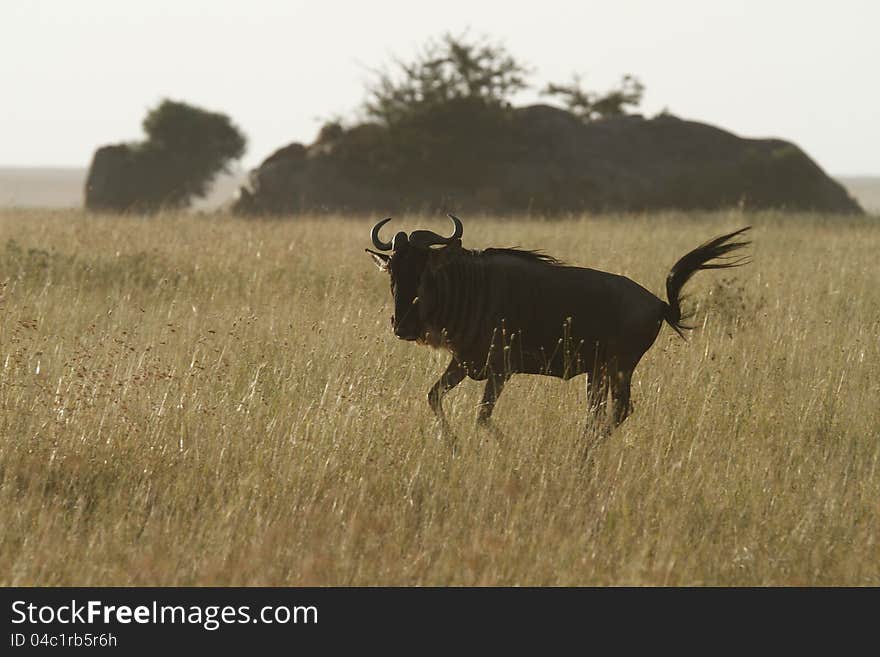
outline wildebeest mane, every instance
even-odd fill
[[[478,252],[484,255],[507,255],[523,259],[531,262],[543,264],[550,266],[565,266],[566,263],[552,256],[536,250],[529,250],[512,247],[491,247]]]

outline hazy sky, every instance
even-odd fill
[[[796,142],[830,174],[880,174],[880,3],[875,0],[713,2],[709,0],[527,2],[466,0],[334,2],[183,0],[0,0],[0,165],[87,165],[97,145],[141,138],[140,123],[147,109],[166,96],[229,114],[250,138],[244,165],[251,167],[289,141],[312,141],[323,118],[352,116],[362,101],[371,72],[396,56],[407,59],[429,38],[449,31],[491,36],[532,67],[535,86],[569,80],[573,72],[582,73],[587,87],[605,91],[627,72],[638,76],[647,87],[642,111],[649,116],[666,107],[677,116],[709,122],[744,136],[784,138]],[[524,102],[539,100],[534,94],[519,99]]]

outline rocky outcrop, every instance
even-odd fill
[[[551,214],[586,211],[708,210],[734,207],[844,213],[861,213],[859,205],[796,145],[777,139],[746,139],[705,124],[662,115],[649,120],[633,114],[584,124],[566,111],[544,104],[505,111],[503,115],[481,115],[468,126],[469,117],[439,116],[403,130],[366,123],[347,130],[326,128],[313,145],[292,144],[276,152],[252,173],[233,208],[242,213],[368,212],[391,213],[406,210],[454,210],[462,212],[530,213]]]
[[[182,102],[165,100],[147,114],[143,124],[147,139],[143,141],[102,146],[94,154],[85,186],[85,205],[88,210],[141,213],[185,207],[194,199],[205,195],[212,180],[220,173],[228,170],[228,163],[244,153],[245,138],[224,114],[209,112]]]

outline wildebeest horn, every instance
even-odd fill
[[[437,244],[448,244],[461,238],[463,234],[463,226],[461,220],[451,214],[448,215],[454,224],[454,232],[452,236],[448,237],[443,237],[432,231],[422,230],[413,231],[409,236],[410,244],[419,247],[427,247]]]
[[[371,238],[374,246],[381,251],[388,251],[392,249],[392,243],[388,242],[382,242],[379,238],[379,231],[383,225],[390,221],[391,217],[386,218],[375,224],[371,231]]]
[[[454,234],[448,239],[451,240],[460,239],[463,235],[463,225],[460,219],[454,215],[448,213],[448,215],[454,224]]]

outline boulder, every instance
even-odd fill
[[[137,199],[135,174],[136,164],[131,147],[126,144],[115,144],[101,147],[95,151],[88,173],[85,185],[85,208],[95,211],[107,211],[130,207]]]
[[[104,146],[97,149],[93,157],[86,180],[84,194],[86,209],[93,211],[126,212],[154,212],[164,207],[172,208],[181,206],[180,181],[186,174],[181,163],[164,151],[143,143],[123,143]]]

